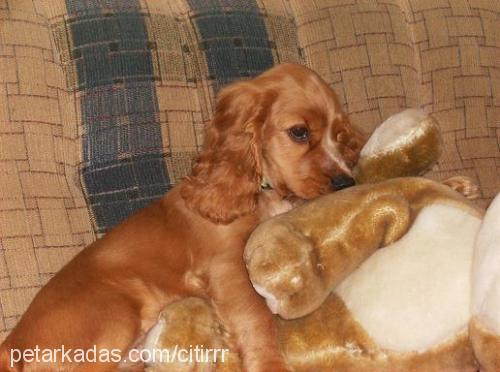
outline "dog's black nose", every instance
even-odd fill
[[[346,175],[340,175],[342,176],[337,176],[331,179],[331,185],[333,189],[337,191],[346,188],[353,186],[355,184],[355,180],[353,178]]]

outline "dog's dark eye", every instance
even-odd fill
[[[296,125],[287,130],[289,135],[294,141],[302,143],[308,142],[309,138],[309,131],[307,127],[305,125],[301,124],[302,125]]]

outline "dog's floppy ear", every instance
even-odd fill
[[[219,95],[213,120],[207,125],[204,138],[204,146],[191,175],[184,181],[181,191],[181,195],[190,209],[217,223],[227,224],[239,217],[255,210],[261,183],[260,144],[260,130],[264,118],[262,98],[258,88],[250,81],[233,84],[223,89]]]

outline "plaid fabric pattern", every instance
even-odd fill
[[[182,4],[188,11],[151,12],[138,1],[100,1],[87,3],[80,1],[66,0],[61,20],[51,22],[59,53],[65,57],[68,88],[74,91],[76,100],[80,104],[83,148],[81,176],[97,232],[102,233],[164,193],[190,170],[191,162],[201,144],[202,125],[206,120],[200,120],[198,90],[203,87],[210,92],[209,101],[220,87],[234,80],[256,75],[274,64],[272,49],[273,43],[269,38],[262,14],[254,1],[218,3],[192,0]],[[202,73],[195,65],[200,58],[204,58],[207,70]],[[185,99],[192,104],[187,107],[177,104]],[[211,105],[203,115],[208,118],[211,112]],[[189,62],[192,66],[182,68],[185,62]],[[186,25],[195,26],[190,30],[185,30]]]
[[[443,158],[429,176],[440,179],[457,174],[470,175],[482,188],[479,204],[485,206],[500,189],[500,89],[500,41],[498,37],[500,4],[497,0],[313,0],[0,0],[0,340],[10,331],[39,288],[71,257],[102,233],[172,187],[191,170],[192,161],[203,142],[203,127],[211,118],[216,93],[227,83],[251,77],[275,64],[286,61],[306,64],[314,69],[335,89],[352,120],[368,134],[386,117],[407,107],[423,107],[439,120],[445,142]]]
[[[99,233],[105,231],[168,190],[169,180],[163,163],[162,142],[151,52],[154,46],[149,41],[144,17],[139,13],[139,1],[110,1],[85,4],[80,1],[66,0],[68,36],[71,40],[70,61],[76,71],[75,91],[78,95],[82,115],[83,135],[83,164],[81,176]]]
[[[272,42],[268,37],[263,18],[259,13],[257,5],[254,0],[246,1],[231,1],[225,2],[197,0],[189,0],[189,4],[193,14],[191,18],[195,25],[199,42],[206,56],[208,68],[208,78],[215,81],[215,91],[219,90],[220,87],[235,80],[253,76],[273,66],[274,62],[272,52]]]

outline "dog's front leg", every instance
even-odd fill
[[[245,371],[256,372],[274,372],[287,371],[286,365],[280,352],[277,335],[277,330],[273,317],[264,300],[254,290],[249,279],[245,266],[241,257],[227,257],[236,253],[234,249],[231,253],[222,254],[215,258],[213,267],[211,271],[209,287],[214,306],[220,318],[235,342],[243,362]]]

